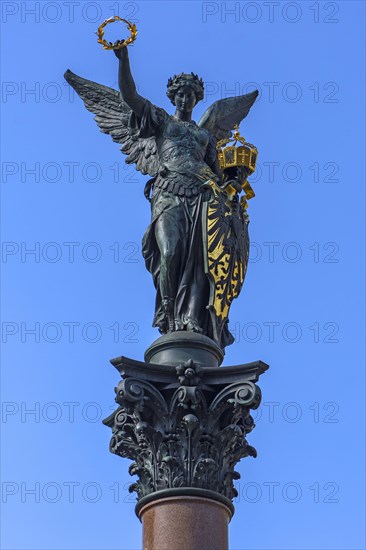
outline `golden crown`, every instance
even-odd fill
[[[233,135],[231,138],[220,140],[217,144],[218,158],[220,166],[222,170],[233,167],[242,166],[248,167],[249,175],[253,173],[255,170],[258,153],[257,147],[245,141],[245,139],[241,136],[237,124],[234,128],[235,130]],[[231,142],[235,143],[226,147],[224,146]],[[235,147],[237,142],[241,143],[241,146]]]

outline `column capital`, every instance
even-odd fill
[[[129,474],[138,476],[138,480],[130,485],[129,491],[137,493],[138,500],[142,504],[164,495],[200,493],[203,498],[212,498],[229,506],[237,494],[233,482],[241,477],[234,466],[243,458],[256,455],[256,450],[246,442],[246,436],[254,427],[254,422],[249,410],[258,408],[261,400],[261,392],[256,383],[260,375],[269,368],[261,361],[229,367],[202,367],[189,360],[175,366],[145,363],[124,357],[120,357],[111,361],[123,378],[115,389],[118,409],[102,422],[112,429],[110,452],[135,461],[130,465]]]

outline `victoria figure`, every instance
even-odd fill
[[[156,303],[153,324],[163,333],[187,330],[204,334],[213,339],[222,349],[234,341],[228,326],[228,313],[232,301],[240,292],[245,276],[249,252],[248,219],[238,194],[249,172],[243,167],[222,171],[218,159],[217,142],[230,137],[232,129],[247,115],[258,94],[254,92],[241,96],[219,100],[208,108],[197,124],[191,117],[195,106],[204,96],[203,80],[193,73],[182,73],[169,78],[166,94],[175,108],[174,114],[170,114],[137,93],[130,67],[128,49],[123,47],[114,51],[119,60],[118,77],[120,92],[80,77],[67,70],[65,78],[84,101],[86,108],[95,114],[95,119],[101,131],[110,134],[113,140],[121,144],[121,151],[127,155],[126,162],[135,164],[137,170],[150,177],[145,187],[145,195],[151,202],[151,222],[143,237],[142,251],[146,266],[152,276],[156,290]],[[233,183],[235,192],[228,193],[228,182]]]

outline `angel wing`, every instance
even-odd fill
[[[231,131],[235,125],[239,125],[242,120],[247,116],[258,95],[258,91],[256,90],[252,92],[241,96],[227,98],[218,100],[211,105],[205,112],[198,123],[199,126],[208,130],[218,140],[229,138],[231,137]]]
[[[111,88],[83,78],[75,74],[71,71],[67,70],[64,76],[66,80],[74,89],[84,102],[86,108],[96,115],[94,119],[103,133],[110,134],[114,141],[121,144],[120,150],[127,155],[125,162],[129,164],[135,163],[138,170],[145,174],[155,177],[158,171],[158,160],[156,144],[154,136],[146,138],[134,137],[128,129],[128,124],[132,111],[122,99],[120,92]]]

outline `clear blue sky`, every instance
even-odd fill
[[[97,44],[94,32],[101,21],[115,13],[136,20],[140,36],[130,51],[132,71],[141,94],[171,112],[165,93],[167,78],[180,71],[195,71],[206,81],[207,96],[193,114],[196,121],[212,101],[259,87],[260,97],[241,129],[245,137],[259,148],[259,170],[251,180],[257,196],[249,204],[252,251],[245,287],[231,311],[231,326],[237,340],[227,351],[225,365],[263,360],[272,366],[262,379],[263,401],[255,430],[248,438],[260,456],[240,463],[239,501],[230,528],[231,550],[364,550],[364,359],[363,355],[364,197],[364,2],[107,2],[2,2],[3,216],[2,287],[3,371],[2,452],[3,548],[7,550],[87,550],[139,549],[141,530],[127,486],[132,481],[127,472],[128,462],[108,453],[109,430],[100,423],[114,408],[114,390],[119,378],[108,360],[121,354],[142,360],[145,348],[159,335],[152,327],[154,289],[141,257],[141,237],[150,219],[149,205],[142,194],[146,178],[125,167],[118,145],[99,131],[91,115],[62,79],[66,69],[106,85],[116,86],[117,60]]]

